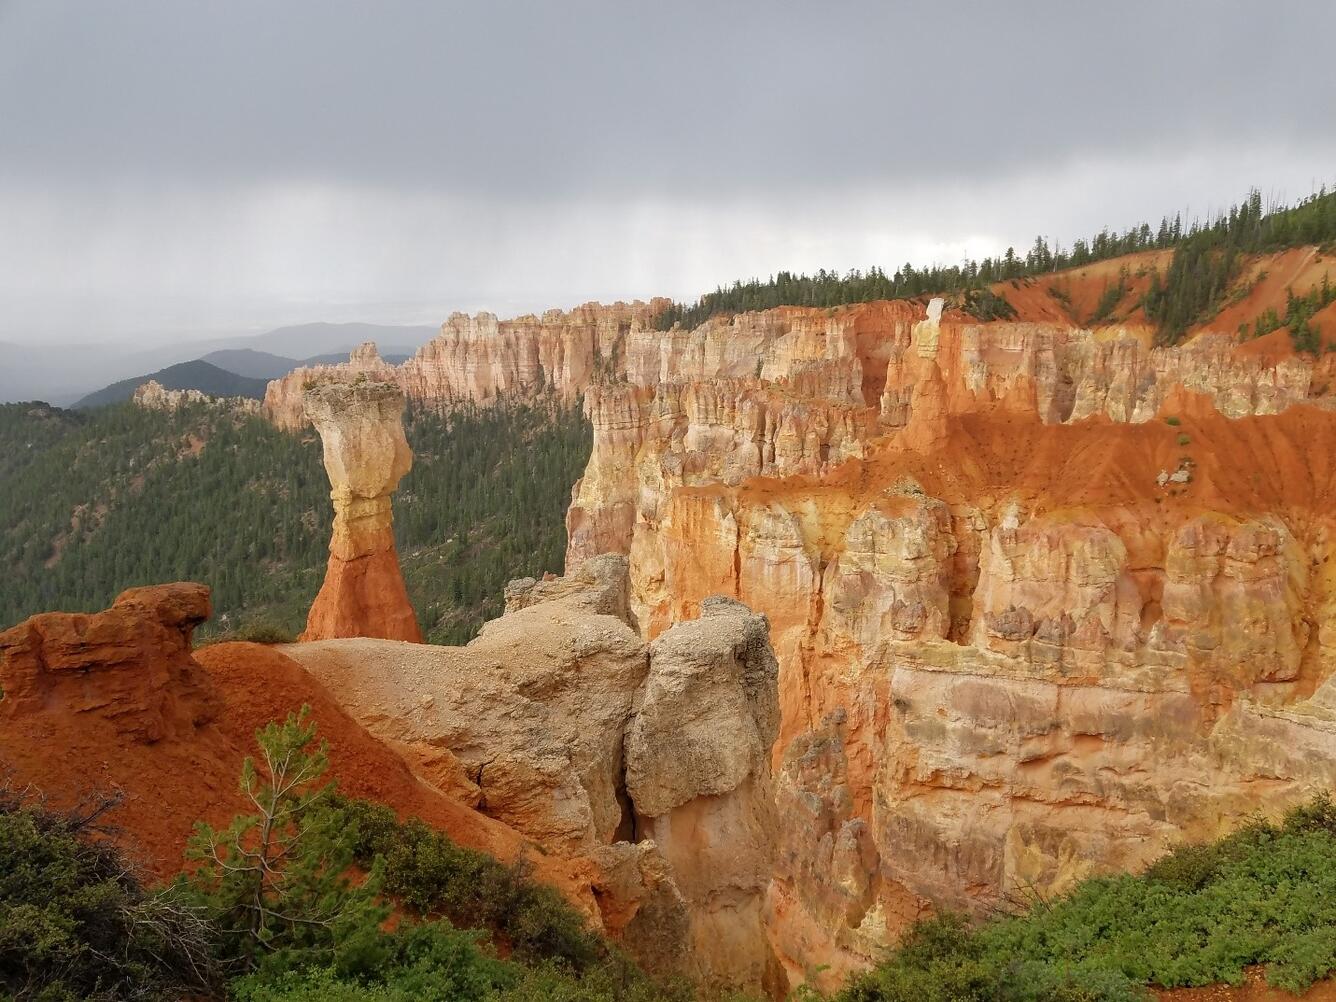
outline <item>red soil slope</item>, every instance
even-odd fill
[[[1216,316],[1199,328],[1234,333],[1242,322],[1252,324],[1259,315],[1268,309],[1273,310],[1280,316],[1284,316],[1288,290],[1301,295],[1320,285],[1325,275],[1336,281],[1336,259],[1324,257],[1316,247],[1304,247],[1258,257],[1246,266],[1234,286],[1237,301],[1230,303]],[[1256,345],[1269,340],[1283,341],[1288,348],[1289,338],[1280,331],[1254,342],[1246,342],[1245,346],[1257,352]],[[1320,316],[1318,321],[1328,335],[1336,337],[1336,328],[1322,323]]]
[[[1047,275],[993,284],[992,291],[1005,297],[1016,311],[1016,321],[1089,325],[1107,288],[1118,283],[1120,273],[1126,268],[1127,292],[1105,323],[1134,328],[1148,325],[1139,302],[1149,286],[1152,270],[1164,275],[1172,259],[1172,251],[1147,251]],[[1255,257],[1244,266],[1220,312],[1188,330],[1189,337],[1206,331],[1236,335],[1241,323],[1253,324],[1262,313],[1270,309],[1283,317],[1289,290],[1301,295],[1322,284],[1324,276],[1336,283],[1336,258],[1323,255],[1317,247],[1302,247]],[[1293,352],[1287,330],[1281,330],[1262,338],[1245,341],[1239,348],[1242,353],[1284,357]],[[1316,317],[1326,344],[1336,343],[1336,303]]]
[[[1324,511],[1336,492],[1336,412],[1298,405],[1278,415],[1228,420],[1196,394],[1178,394],[1163,410],[1179,423],[1120,424],[1098,417],[1068,424],[1043,424],[1036,418],[998,408],[986,413],[956,415],[944,423],[940,439],[924,452],[892,446],[869,449],[869,459],[850,461],[819,482],[807,477],[749,480],[736,491],[754,500],[798,494],[819,497],[835,508],[846,498],[852,513],[853,501],[899,481],[906,473],[916,479],[928,494],[950,502],[998,502],[1015,497],[1036,511],[1143,503],[1165,511],[1249,513],[1282,510]],[[1155,482],[1158,471],[1175,469],[1184,456],[1194,465],[1192,483],[1164,490]]]
[[[995,284],[991,290],[1005,297],[1016,311],[1018,321],[1085,325],[1090,322],[1106,289],[1117,284],[1122,270],[1127,269],[1127,291],[1107,322],[1137,325],[1145,323],[1145,317],[1137,304],[1148,288],[1151,270],[1166,271],[1173,251],[1147,251],[1059,272],[1051,275]]]
[[[1315,985],[1301,997],[1266,986],[1264,974],[1259,968],[1248,971],[1246,984],[1238,987],[1224,985],[1160,991],[1157,996],[1163,1002],[1292,1002],[1298,997],[1307,1002],[1336,1002],[1336,981],[1325,980]]]

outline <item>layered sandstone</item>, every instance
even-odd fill
[[[1175,348],[1156,347],[1136,323],[1091,330],[1060,321],[981,323],[938,304],[886,303],[831,311],[776,311],[663,335],[659,355],[636,347],[640,375],[591,387],[584,395],[595,447],[569,512],[568,571],[595,552],[614,549],[630,557],[632,615],[650,638],[698,616],[707,595],[730,594],[767,616],[779,664],[780,732],[775,748],[778,843],[765,917],[773,946],[795,981],[828,964],[827,983],[869,961],[915,918],[936,907],[990,908],[1018,893],[1054,894],[1088,873],[1142,866],[1178,839],[1212,837],[1259,808],[1276,811],[1328,785],[1336,755],[1328,682],[1335,668],[1333,519],[1325,499],[1336,486],[1336,416],[1330,412],[1329,359],[1250,353],[1209,332]],[[743,373],[720,329],[730,331],[753,368]]]
[[[778,731],[777,664],[768,642],[768,623],[735,600],[718,597],[702,602],[701,618],[676,625],[649,645],[649,671],[626,736],[626,791],[634,809],[637,838],[652,841],[668,864],[685,903],[690,922],[690,950],[700,982],[714,989],[769,987],[778,990],[785,985],[764,930],[763,908],[775,854],[776,813],[768,756]]]
[[[304,411],[321,436],[325,468],[331,484],[334,519],[326,577],[310,611],[303,640],[361,636],[421,642],[422,636],[402,578],[393,534],[392,493],[411,467],[412,455],[403,430],[402,415],[406,401],[395,384],[360,380],[318,383],[305,388]]]
[[[283,648],[327,688],[360,723],[409,761],[422,781],[523,833],[559,856],[592,859],[603,921],[647,966],[721,990],[780,987],[784,978],[768,943],[762,916],[773,860],[775,827],[770,752],[778,727],[777,664],[769,646],[767,621],[732,599],[705,601],[700,619],[677,625],[647,645],[628,617],[628,561],[612,554],[588,561],[567,579],[515,582],[507,591],[508,611],[462,649],[362,639],[304,643]]]

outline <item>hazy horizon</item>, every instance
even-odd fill
[[[450,5],[237,2],[225,6],[150,0],[132,5],[0,0],[0,273],[0,342],[31,344],[206,340],[314,321],[437,325],[454,310],[510,315],[597,300],[696,296],[722,283],[787,270],[949,263],[1026,247],[1038,233],[1063,243],[1181,211],[1203,217],[1258,187],[1268,196],[1291,201],[1336,178],[1336,135],[1321,125],[1336,108],[1336,79],[1316,59],[1286,64],[1284,74],[1257,71],[1297,33],[1324,38],[1336,25],[1336,8],[1310,0],[1269,4],[1265,17],[1243,2],[1128,3],[1115,16],[1054,3],[941,7],[844,2],[810,8],[684,3],[650,9],[614,3]]]

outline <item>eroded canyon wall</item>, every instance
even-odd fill
[[[309,424],[303,410],[303,392],[310,384],[363,377],[377,381],[397,383],[409,400],[436,406],[470,402],[484,405],[503,398],[519,399],[549,393],[575,401],[588,385],[621,366],[631,328],[644,326],[668,301],[654,300],[648,303],[586,304],[571,311],[547,310],[541,317],[531,315],[501,322],[493,313],[452,314],[436,336],[399,367],[383,361],[370,341],[353,350],[347,363],[301,367],[268,384],[262,412],[281,428],[298,429]]]
[[[595,446],[568,513],[567,580],[517,585],[503,620],[567,600],[587,561],[611,551],[628,557],[629,591],[597,608],[630,652],[639,638],[656,647],[710,619],[710,595],[729,595],[765,616],[777,662],[778,720],[764,781],[765,819],[749,806],[726,822],[747,847],[745,907],[728,913],[750,930],[761,858],[771,866],[760,920],[789,980],[838,980],[932,907],[988,908],[1018,893],[1055,893],[1090,872],[1141,866],[1177,839],[1211,837],[1255,810],[1276,811],[1336,779],[1332,554],[1336,355],[1305,357],[1209,331],[1165,348],[1138,322],[1082,327],[1047,292],[1044,309],[986,324],[939,303],[889,302],[823,310],[784,308],[663,332],[652,329],[653,305],[595,307],[509,322],[459,316],[404,366],[387,366],[367,347],[348,363],[271,384],[266,413],[292,427],[292,386],[369,374],[430,405],[550,394],[583,399]],[[688,942],[704,928],[689,912],[740,893],[674,876],[697,844],[677,837],[725,808],[668,804],[632,812],[645,840],[631,841],[613,774],[635,775],[627,742],[613,772],[598,778],[600,724],[560,738],[548,774],[532,763],[510,778],[504,758],[479,764],[461,735],[444,745],[467,749],[457,763],[435,751],[438,781],[515,820],[538,809],[535,833],[571,847],[593,845],[627,910],[619,927],[630,940]],[[656,688],[644,665],[612,674],[612,717]],[[732,791],[762,788],[746,754],[705,771],[741,775]],[[708,671],[732,679],[737,657]],[[708,764],[713,730],[697,742]],[[765,713],[751,731],[764,744]],[[750,838],[770,823],[769,843]]]
[[[779,662],[780,736],[774,748],[779,846],[767,907],[768,933],[794,980],[828,964],[827,981],[870,961],[880,946],[933,906],[984,909],[1020,892],[1054,893],[1093,872],[1142,866],[1175,840],[1213,836],[1257,809],[1277,811],[1336,779],[1336,729],[1329,679],[1336,664],[1332,547],[1336,422],[1328,392],[1330,360],[1241,352],[1228,337],[1206,334],[1178,348],[1152,347],[1149,331],[1134,326],[1093,331],[1054,323],[981,323],[935,306],[895,303],[828,311],[778,311],[664,336],[656,382],[629,377],[589,388],[584,401],[595,432],[593,455],[570,507],[568,569],[609,548],[630,556],[632,613],[649,637],[697,615],[707,595],[730,594],[768,617]],[[663,355],[706,360],[679,378]],[[745,347],[751,373],[727,361],[732,338]]]

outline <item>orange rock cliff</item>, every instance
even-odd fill
[[[1332,548],[1336,418],[1327,389],[1331,358],[1263,357],[1238,351],[1230,338],[1203,332],[1181,348],[1150,348],[1149,332],[1134,325],[1097,331],[1032,321],[981,324],[936,304],[880,303],[828,312],[789,310],[711,322],[685,336],[715,368],[712,377],[594,385],[585,394],[595,447],[569,512],[568,570],[598,551],[630,555],[632,611],[649,636],[695,613],[707,595],[730,594],[767,615],[780,665],[781,731],[776,747],[779,846],[767,904],[768,935],[794,981],[824,963],[828,983],[871,962],[880,946],[933,906],[983,910],[1024,887],[1051,895],[1092,872],[1141,867],[1178,839],[1212,837],[1258,809],[1276,811],[1336,781]]]

